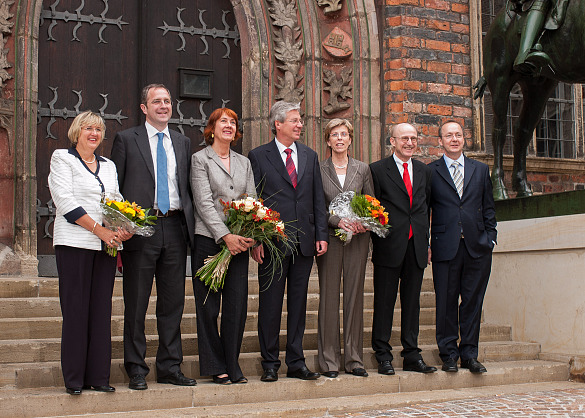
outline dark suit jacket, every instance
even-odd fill
[[[497,237],[494,199],[488,165],[465,157],[464,168],[464,182],[462,199],[458,195],[449,170],[443,157],[428,164],[433,172],[430,203],[432,212],[431,240],[432,260],[437,262],[450,260],[454,258],[458,249],[462,231],[465,238],[464,242],[470,255],[475,258],[490,252]]]
[[[155,170],[145,124],[116,133],[112,146],[111,157],[117,168],[120,191],[125,199],[131,202],[135,202],[144,208],[152,208],[155,200]],[[193,247],[194,223],[194,218],[190,185],[190,139],[180,133],[169,129],[177,164],[177,174],[179,193],[185,222],[188,232],[187,242]],[[140,237],[134,237],[124,243],[124,247],[129,250],[139,248]]]
[[[412,224],[415,253],[418,266],[423,269],[427,266],[428,254],[429,226],[429,213],[428,208],[430,196],[431,176],[431,170],[423,163],[413,159],[413,199],[412,208],[410,208],[410,200],[402,177],[392,155],[370,165],[373,179],[375,196],[385,208],[389,215],[390,234],[385,238],[379,237],[375,234],[371,234],[373,244],[372,263],[388,267],[398,267],[404,259],[409,239],[409,225]]]
[[[305,256],[315,256],[315,241],[328,241],[327,220],[320,169],[317,154],[310,148],[296,141],[298,156],[297,179],[297,187],[294,188],[274,140],[250,151],[248,157],[252,165],[258,195],[264,199],[265,205],[279,212],[282,220],[286,223],[285,230],[287,234],[297,231],[296,236],[299,243],[301,253]]]

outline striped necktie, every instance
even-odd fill
[[[454,168],[453,175],[453,180],[458,194],[460,198],[462,197],[463,189],[463,176],[459,168],[460,164],[458,161],[454,161],[450,166]]]
[[[287,154],[286,161],[286,169],[290,177],[293,187],[296,188],[297,186],[297,174],[293,159],[291,155],[292,151],[289,147],[283,151]]]

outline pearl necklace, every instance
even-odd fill
[[[334,163],[333,162],[334,167],[338,169],[343,169],[347,167],[348,163],[344,164],[346,165],[339,166]]]
[[[81,157],[82,161],[83,161],[88,164],[92,164],[96,161],[96,157],[94,153],[93,156],[93,160],[89,161],[86,160],[82,158]]]
[[[218,156],[219,158],[224,160],[229,159],[229,155],[230,157],[229,153],[227,156],[222,156],[218,154]]]

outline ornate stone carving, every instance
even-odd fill
[[[325,50],[330,54],[335,57],[340,58],[345,58],[350,57],[353,51],[352,48],[352,42],[351,35],[344,31],[338,27],[335,27],[326,37],[322,44]]]
[[[343,0],[317,0],[318,5],[321,6],[325,6],[324,13],[325,15],[341,10],[342,7],[341,2]]]
[[[344,100],[348,98],[352,98],[352,88],[349,84],[351,80],[352,68],[349,65],[341,70],[341,78],[338,79],[334,71],[327,69],[323,69],[324,77],[324,81],[329,85],[323,88],[324,91],[329,91],[330,94],[327,106],[324,107],[325,113],[330,114],[346,109],[350,107],[350,103],[340,103],[338,97]]]
[[[277,62],[277,66],[285,75],[276,77],[275,85],[278,90],[275,96],[275,100],[283,100],[291,102],[301,102],[304,97],[304,88],[300,83],[304,76],[298,74],[302,63],[301,62],[303,55],[301,32],[300,28],[298,24],[296,3],[295,0],[268,0],[270,16],[274,27],[274,52]]]
[[[9,21],[14,15],[10,11],[10,6],[15,2],[12,0],[0,0],[0,89],[4,88],[4,82],[13,77],[8,73],[7,69],[13,67],[7,60],[7,54],[9,53],[9,49],[5,47],[7,41],[4,36],[11,34],[14,23]]]

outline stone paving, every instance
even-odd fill
[[[462,417],[466,418],[481,417],[513,418],[532,417],[568,417],[572,418],[585,417],[585,388],[579,389],[556,390],[482,397],[475,399],[466,399],[443,402],[398,407],[385,410],[378,410],[334,416],[341,417],[363,418],[377,417],[414,417],[419,418],[430,417],[434,418],[441,417]]]

